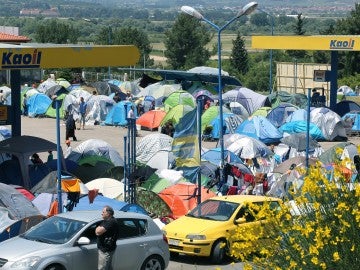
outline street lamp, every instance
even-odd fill
[[[235,17],[234,17],[221,27],[220,27],[207,19],[202,14],[192,7],[188,6],[182,6],[181,11],[187,14],[200,20],[204,21],[210,25],[217,30],[218,36],[217,34],[218,42],[218,77],[219,105],[220,127],[220,137],[219,139],[221,151],[220,176],[221,183],[224,183],[224,175],[223,171],[224,167],[224,142],[223,135],[224,137],[223,110],[222,87],[221,61],[221,32],[229,25],[234,21],[244,15],[248,15],[254,11],[259,4],[256,2],[251,2],[246,5],[239,11]]]
[[[273,93],[272,92],[272,65],[273,59],[272,61],[273,55],[273,51],[274,50],[270,49],[270,54],[269,56],[270,60],[269,82],[269,94]],[[274,16],[265,11],[261,9],[257,9],[262,12],[268,16],[270,17],[271,23],[271,36],[273,36],[274,30]]]

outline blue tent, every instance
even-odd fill
[[[225,131],[224,129],[224,134],[227,134],[234,133],[236,129],[243,121],[243,120],[240,116],[233,113],[224,113],[223,115],[223,119],[224,127],[226,127]],[[220,135],[220,115],[219,115],[213,119],[210,123],[210,126],[212,126],[211,137],[214,139],[219,139]]]
[[[147,211],[143,208],[140,206],[136,204],[131,204],[106,197],[105,197],[101,195],[97,195],[94,200],[92,204],[91,202],[90,204],[88,196],[84,196],[80,198],[78,203],[74,207],[72,211],[89,210],[99,210],[99,216],[101,215],[100,211],[102,210],[104,206],[110,206],[115,210],[130,212],[142,213],[143,214],[148,215]]]
[[[335,105],[335,107],[334,112],[335,112],[340,116],[342,117],[343,116],[347,113],[356,111],[360,111],[360,105],[353,101],[349,100],[343,100]]]
[[[284,124],[278,129],[282,132],[291,134],[295,133],[306,132],[307,130],[307,122],[305,121],[294,121]],[[322,133],[321,131],[316,124],[312,123],[310,123],[310,128],[309,132],[312,138],[318,141],[321,140],[325,140],[325,138]]]
[[[351,122],[350,123],[349,127],[351,127],[351,130],[354,131],[360,131],[360,111],[356,111],[358,112],[350,112],[345,114],[342,118],[342,121],[343,119],[345,123]]]
[[[107,115],[105,120],[105,124],[108,125],[120,126],[124,126],[128,124],[127,119],[127,115],[129,111],[131,106],[133,106],[134,110],[134,114],[136,118],[137,117],[137,113],[136,106],[135,104],[129,101],[121,101],[114,105]]]
[[[203,161],[204,160],[208,161],[211,163],[219,166],[221,162],[221,149],[219,148],[213,148],[204,153],[201,157]],[[229,150],[225,150],[224,152],[224,156],[225,160],[229,163],[243,163],[242,161],[237,155],[230,151]]]
[[[28,107],[28,113],[29,117],[35,117],[40,115],[44,115],[51,104],[52,102],[50,98],[47,95],[40,93],[32,95],[27,101]]]
[[[276,107],[271,110],[268,114],[266,118],[277,128],[284,124],[287,118],[295,111],[299,109],[298,107],[290,103],[281,103]]]
[[[243,134],[261,141],[266,144],[275,143],[280,142],[280,140],[283,136],[281,131],[280,131],[266,118],[262,116],[255,116],[250,119],[246,120],[242,123],[239,126],[236,130],[236,133]]]

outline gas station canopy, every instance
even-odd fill
[[[44,69],[51,68],[66,68],[89,67],[103,67],[114,66],[114,67],[135,65],[138,61],[140,56],[138,48],[132,45],[97,46],[83,45],[39,44],[25,44],[21,45],[1,44],[0,49],[1,61],[0,70],[9,70],[32,69],[40,68]]]

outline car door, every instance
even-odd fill
[[[90,244],[78,246],[75,241],[73,246],[69,248],[67,255],[71,264],[71,269],[76,270],[97,270],[98,259],[97,238],[95,234],[95,230],[98,223],[91,224],[76,238],[76,242],[80,237],[86,237],[90,239]]]
[[[145,258],[148,246],[146,238],[146,228],[147,224],[146,220],[136,219],[118,219],[119,229],[119,236],[117,242],[117,246],[113,260],[113,269],[130,270],[135,270],[140,268],[142,263]]]

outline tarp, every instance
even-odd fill
[[[108,114],[113,107],[116,103],[115,102],[111,97],[103,95],[93,95],[88,99],[87,103],[87,107],[86,122],[92,123],[92,124],[96,122],[99,123],[103,123],[105,120]]]
[[[289,146],[294,148],[298,151],[300,152],[306,150],[307,140],[306,133],[295,133],[281,139],[281,142]],[[317,141],[310,137],[309,140],[309,151],[314,151],[314,149],[321,146]]]
[[[197,201],[198,185],[186,182],[182,182],[173,185],[161,191],[159,195],[168,205],[172,211],[175,218],[178,218],[184,215],[197,206]],[[201,187],[201,202],[209,198],[216,196],[214,192],[202,186]]]
[[[281,103],[290,103],[300,108],[306,108],[307,106],[307,96],[303,94],[298,93],[292,94],[289,93],[284,91],[273,91],[268,97],[269,101],[270,101],[273,108],[278,106]]]
[[[348,128],[353,131],[360,131],[360,111],[356,111],[358,112],[350,112],[345,114],[342,118],[345,124],[344,123],[345,128]],[[349,125],[346,124],[349,123]]]

